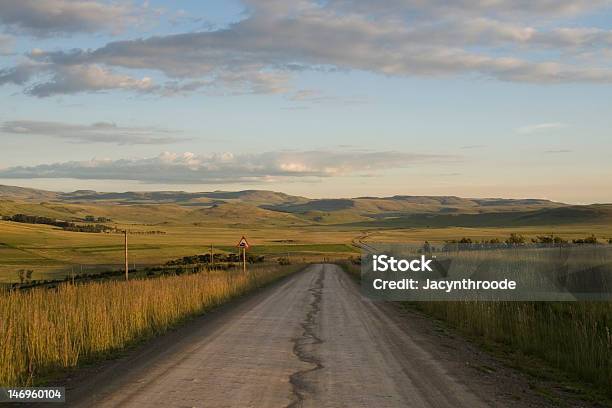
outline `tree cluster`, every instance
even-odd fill
[[[63,230],[77,232],[100,233],[114,230],[114,228],[101,224],[79,224],[72,222],[39,216],[22,214],[16,214],[12,216],[3,216],[2,219],[6,221],[33,224],[39,224],[50,225],[62,228]]]

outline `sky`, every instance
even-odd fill
[[[312,197],[343,197],[408,195],[453,195],[468,197],[544,198],[571,203],[612,202],[612,0],[379,0],[256,0],[194,1],[0,0],[0,183],[62,191],[92,189],[100,191],[173,190],[195,191],[265,189]]]

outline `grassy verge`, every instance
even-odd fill
[[[548,376],[555,376],[554,370],[562,371],[564,379],[593,384],[597,400],[601,397],[612,399],[612,303],[607,302],[465,302],[405,302],[405,306],[419,310],[444,322],[495,354],[504,356],[504,360],[514,367],[533,374],[532,366],[537,366],[540,373],[544,373],[544,365],[555,369],[548,372]],[[342,262],[341,267],[356,279],[360,279],[360,267],[347,262]],[[576,391],[589,397],[590,390],[586,389]]]
[[[523,367],[525,362],[531,357],[539,358],[551,366],[568,374],[569,378],[590,383],[606,393],[608,398],[612,397],[612,304],[604,302],[574,302],[570,303],[550,302],[420,302],[409,305],[415,308],[444,321],[461,332],[473,337],[488,349],[502,353],[516,367]],[[523,368],[529,372],[529,364]]]
[[[38,288],[32,290],[4,292],[0,294],[0,386],[34,385],[50,373],[69,368],[106,356],[112,352],[120,350],[148,337],[162,333],[188,318],[194,316],[298,270],[300,265],[254,268],[245,274],[240,271],[221,271],[178,276],[168,276],[145,280],[90,282],[78,285],[63,284],[53,290]]]

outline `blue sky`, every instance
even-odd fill
[[[92,0],[0,0],[0,183],[61,190],[90,189],[118,191],[164,189],[201,190],[259,188],[317,197],[411,194],[452,195],[475,197],[535,197],[575,203],[612,202],[611,126],[612,38],[610,1],[444,1],[390,0],[374,3],[363,0],[296,1],[258,0],[239,1],[111,2]]]

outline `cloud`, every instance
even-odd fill
[[[0,69],[0,85],[9,84],[22,85],[26,86],[24,93],[39,97],[46,97],[63,94],[73,94],[83,92],[98,92],[112,90],[129,90],[142,93],[159,92],[161,88],[155,85],[150,77],[137,78],[124,74],[119,74],[108,68],[98,65],[56,65],[38,62],[33,60],[27,60],[13,67]],[[42,78],[42,80],[28,85],[35,78]],[[35,49],[31,55],[38,55],[41,51]]]
[[[244,20],[226,29],[149,38],[142,40],[114,42],[95,50],[45,53],[39,55],[38,59],[60,65],[90,63],[101,63],[133,69],[156,69],[173,78],[233,76],[248,80],[272,69],[289,71],[315,68],[321,66],[338,69],[355,69],[395,76],[435,76],[475,74],[511,81],[532,82],[612,81],[612,71],[608,69],[568,66],[556,61],[533,62],[515,57],[502,57],[469,51],[467,45],[488,45],[495,37],[498,46],[504,41],[524,42],[533,35],[529,29],[501,32],[495,21],[478,25],[469,20],[459,27],[445,25],[408,27],[395,21],[383,24],[359,15],[338,16],[326,9],[317,9],[299,18],[282,17],[272,21],[255,17]]]
[[[98,159],[39,165],[30,167],[22,166],[0,169],[0,178],[67,178],[93,180],[133,180],[147,183],[204,184],[257,182],[275,181],[281,179],[316,179],[358,174],[362,172],[376,172],[387,169],[412,167],[421,164],[453,161],[458,159],[453,156],[407,153],[392,151],[379,152],[365,151],[282,151],[251,154],[238,154],[226,153],[207,155],[197,155],[189,152],[181,154],[165,152],[154,158],[112,160],[110,159]]]
[[[28,136],[43,136],[66,140],[70,142],[85,143],[111,143],[121,145],[136,145],[145,144],[154,145],[175,143],[185,141],[190,139],[175,136],[176,131],[151,127],[128,127],[118,126],[114,123],[100,122],[87,125],[72,124],[59,122],[35,121],[26,121],[8,121],[0,124],[0,133]]]
[[[138,21],[138,13],[136,9],[126,3],[107,2],[88,0],[0,0],[0,22],[18,32],[22,32],[41,37],[60,34],[64,35],[81,32],[90,33],[102,31],[109,31],[114,32]]]
[[[488,15],[498,18],[513,19],[563,17],[569,17],[597,11],[612,4],[611,0],[459,0],[390,0],[375,2],[367,0],[329,0],[330,4],[339,9],[346,11],[353,11],[374,16],[385,16],[392,15],[404,17],[409,13],[417,17],[447,17],[451,16],[456,19],[464,17]],[[259,3],[267,0],[255,0],[254,3]]]
[[[612,31],[573,23],[565,27],[569,18],[610,6],[610,1],[571,1],[567,0],[519,1],[462,0],[457,2],[410,0],[390,0],[374,3],[363,0],[332,0],[325,2],[306,0],[287,2],[276,0],[248,0],[244,19],[223,28],[111,42],[98,48],[31,52],[27,57],[30,63],[39,65],[39,72],[30,71],[28,81],[40,80],[33,86],[26,87],[26,91],[37,96],[109,89],[124,89],[141,92],[144,84],[119,79],[101,87],[86,81],[79,86],[70,86],[71,78],[92,70],[102,70],[106,76],[116,75],[113,70],[154,70],[165,76],[159,85],[146,87],[147,91],[167,96],[196,92],[289,94],[296,98],[309,98],[291,87],[291,80],[304,70],[335,71],[364,71],[386,76],[407,77],[464,77],[491,78],[504,81],[552,84],[577,82],[612,83],[612,67],[600,51],[612,46]],[[585,54],[592,56],[587,63],[584,58]]]
[[[30,61],[19,64],[13,67],[4,68],[0,69],[0,86],[6,84],[24,85],[30,81],[40,70],[40,65]]]
[[[29,60],[13,67],[0,69],[0,85],[8,84],[23,85],[30,83],[36,78],[43,79],[26,87],[24,93],[42,98],[56,95],[117,90],[166,96],[174,96],[187,94],[204,89],[211,94],[278,94],[288,92],[289,75],[282,72],[221,72],[213,78],[209,78],[185,81],[177,80],[169,80],[162,84],[155,84],[152,78],[145,76],[138,78],[125,74],[120,74],[109,68],[99,64],[73,64],[61,65],[33,60]],[[37,56],[41,54],[41,50],[36,50],[30,55]]]
[[[121,75],[115,73],[109,69],[95,65],[78,65],[74,66],[66,66],[58,67],[49,81],[33,85],[26,90],[28,94],[40,97],[46,97],[59,94],[72,94],[87,91],[93,92],[110,90],[114,89],[144,92],[152,90],[154,87],[151,77],[144,77],[140,79],[127,75]]]
[[[527,134],[531,134],[535,133],[562,129],[567,127],[567,124],[562,123],[558,122],[551,122],[549,123],[543,123],[524,126],[516,129],[516,133]]]

